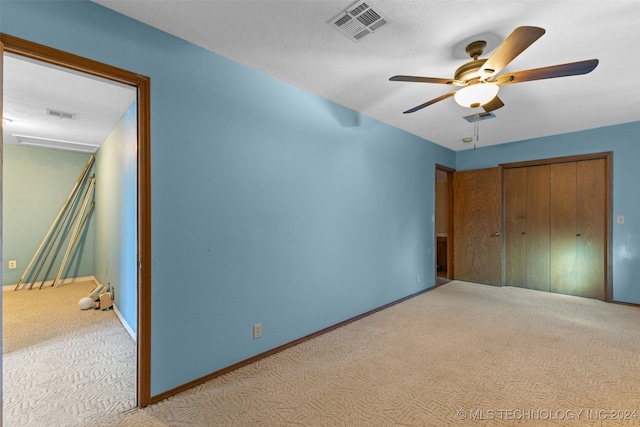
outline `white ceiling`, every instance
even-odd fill
[[[634,77],[640,66],[640,0],[505,0],[481,1],[371,0],[369,4],[385,14],[393,23],[367,39],[354,43],[327,23],[354,0],[325,1],[292,0],[286,1],[257,0],[253,1],[93,0],[100,4],[267,74],[399,128],[454,150],[470,148],[460,140],[473,135],[473,124],[461,119],[474,111],[459,106],[450,98],[411,114],[402,112],[450,91],[451,87],[435,84],[389,82],[389,77],[399,74],[451,78],[457,67],[470,60],[464,50],[469,41],[483,39],[489,43],[483,59],[518,26],[530,25],[545,28],[547,33],[508,65],[502,73],[597,58],[601,63],[589,74],[502,86],[499,95],[506,106],[495,111],[496,118],[481,122],[479,146],[496,144],[640,120],[640,87]]]
[[[591,74],[502,86],[499,95],[506,106],[494,112],[497,117],[481,122],[478,147],[629,122],[640,120],[640,87],[634,78],[640,64],[638,49],[640,42],[640,2],[636,0],[507,0],[481,1],[371,0],[370,4],[392,21],[390,25],[360,42],[353,42],[329,25],[329,21],[354,2],[350,0],[227,1],[163,0],[93,0],[98,3],[250,67],[389,124],[454,150],[471,148],[461,140],[473,135],[473,124],[461,118],[474,112],[459,106],[450,98],[411,114],[401,114],[406,110],[449,92],[451,87],[435,84],[391,82],[388,77],[399,74],[451,78],[456,68],[470,60],[463,49],[469,42],[480,39],[487,41],[486,58],[517,26],[530,25],[546,28],[546,34],[508,65],[503,73],[595,58],[601,62]],[[49,67],[34,68],[31,62],[9,57],[5,61],[5,117],[12,120],[5,125],[5,143],[16,143],[13,133],[94,144],[102,142],[135,97],[135,91],[111,92],[117,85],[86,76],[76,81],[76,75]],[[47,107],[77,114],[75,121],[54,119],[45,115]]]
[[[36,146],[64,149],[75,151],[95,152],[121,118],[127,109],[136,98],[135,88],[107,80],[11,54],[5,52],[3,75],[3,143],[8,144],[19,144],[18,138]],[[49,109],[74,115],[72,119],[60,118],[46,114]]]

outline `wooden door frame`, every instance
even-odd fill
[[[454,210],[453,187],[453,182],[455,169],[435,163],[434,178],[435,182],[434,189],[434,194],[437,194],[437,175],[438,171],[445,172],[447,175],[447,205],[448,210],[447,245],[447,274],[446,278],[449,280],[453,280],[455,267],[453,262],[454,246],[453,238],[454,236],[454,225],[453,216]],[[434,265],[437,265],[437,233],[434,233]],[[434,230],[435,228],[435,212],[437,208],[434,201]],[[436,268],[435,277],[435,282],[437,286],[438,277]]]
[[[147,407],[151,402],[150,374],[151,348],[151,159],[150,116],[150,79],[145,76],[72,54],[2,33],[0,33],[0,43],[4,44],[4,51],[125,84],[137,88],[137,247],[138,260],[137,297],[136,403],[138,407]]]
[[[502,168],[502,180],[504,180],[504,169],[554,164],[559,163],[574,162],[588,160],[605,159],[605,187],[606,191],[605,200],[605,230],[606,234],[605,239],[606,244],[604,265],[605,277],[604,283],[605,289],[605,301],[609,302],[613,302],[612,276],[613,266],[613,216],[612,211],[613,177],[613,152],[601,152],[597,153],[593,153],[527,161],[508,163],[498,165]],[[502,222],[504,231],[505,212],[504,187],[503,185],[502,208]],[[504,238],[503,240],[503,255],[502,264],[505,264]]]
[[[3,141],[4,123],[0,121],[0,282],[3,276],[3,262],[4,260],[2,248],[3,238],[2,228],[3,220],[3,187],[4,183],[3,178],[3,151],[4,145]],[[4,90],[3,84],[4,60],[4,44],[0,38],[0,114],[0,118],[4,118],[3,100]],[[3,374],[2,363],[0,363],[0,427],[3,425],[3,410],[4,406],[3,393],[4,388],[3,383]],[[1,289],[0,292],[0,324],[2,324],[2,300]],[[0,333],[0,362],[2,361],[2,338]]]

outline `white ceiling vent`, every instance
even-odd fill
[[[467,120],[467,121],[472,123],[476,121],[480,121],[490,119],[496,117],[494,113],[490,112],[481,112],[479,113],[467,116],[463,116],[463,119]]]
[[[353,41],[357,42],[388,26],[391,22],[380,10],[371,6],[370,2],[361,0],[353,4],[329,21],[330,25]]]
[[[68,119],[73,120],[76,118],[76,114],[50,109],[46,109],[46,114],[50,116],[56,117],[60,119]]]

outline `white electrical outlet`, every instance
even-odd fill
[[[623,215],[619,215],[617,218],[617,224],[624,224],[625,222],[625,217]]]
[[[256,324],[254,324],[253,329],[253,338],[256,339],[261,337],[261,331],[262,327],[260,323]]]
[[[421,278],[419,274],[417,274],[416,277],[416,282],[419,283],[421,282]]]
[[[8,268],[11,269],[15,269],[17,268],[17,264],[16,260],[10,260],[8,263]]]

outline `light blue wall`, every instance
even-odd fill
[[[89,158],[88,154],[13,145],[5,145],[4,149],[3,218],[3,285],[13,285],[17,283],[68,196]],[[91,217],[81,237],[70,256],[61,278],[92,276],[94,269],[94,235],[93,218]],[[66,242],[61,248],[46,280],[52,280],[57,273],[71,235],[69,231]],[[58,245],[55,241],[51,253],[38,277],[37,285],[43,280]],[[8,270],[8,260],[16,260],[18,268]],[[35,276],[30,274],[26,279],[26,283],[30,283]],[[76,207],[84,194],[83,190]],[[37,272],[37,266],[30,271]]]
[[[1,31],[149,76],[151,80],[152,160],[152,394],[156,395],[247,358],[428,287],[434,284],[434,163],[454,167],[455,153],[373,120],[103,8],[90,2],[2,2]],[[252,340],[252,324],[263,323],[263,338]]]
[[[95,275],[99,283],[105,286],[111,285],[114,289],[115,305],[134,333],[137,329],[137,273],[136,269],[137,251],[136,200],[137,170],[137,153],[136,149],[137,137],[136,103],[133,103],[102,145],[96,156],[95,231]]]
[[[456,154],[456,170],[465,170],[492,167],[505,163],[609,151],[613,152],[613,297],[615,301],[640,304],[640,219],[640,191],[638,187],[640,180],[640,121],[626,124],[517,142],[458,152]],[[618,215],[625,215],[625,224],[621,225],[614,223]]]

